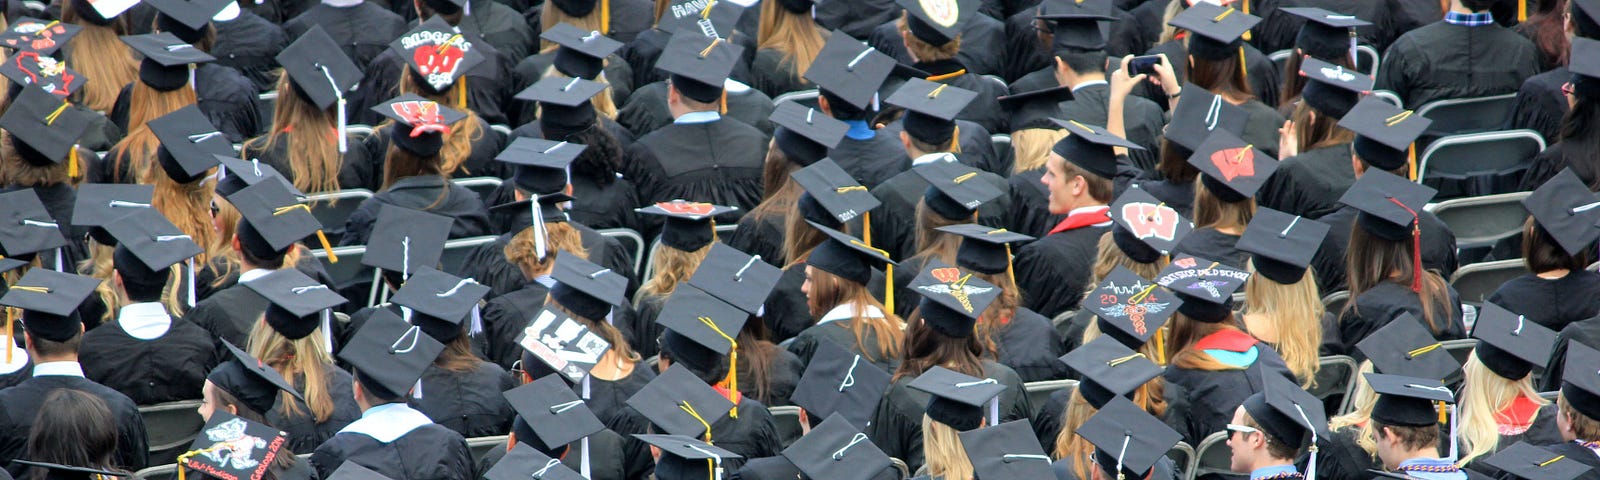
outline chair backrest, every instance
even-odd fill
[[[1011,145],[1011,137],[1007,134],[995,134],[991,136],[991,143],[996,154],[1000,160],[999,164],[1004,165],[1014,165],[1015,153]]]
[[[1059,390],[1070,389],[1076,388],[1079,382],[1077,380],[1065,379],[1060,380],[1053,380],[1028,382],[1024,384],[1025,392],[1034,410],[1032,414],[1038,414],[1044,407],[1053,393]]]
[[[347,125],[346,128],[347,133],[358,138],[364,138],[373,134],[374,128],[368,125]]]
[[[452,275],[460,275],[469,254],[479,246],[493,243],[497,237],[492,235],[450,240],[446,242],[440,258],[441,270]]]
[[[311,250],[312,256],[322,260],[323,266],[335,283],[334,287],[341,288],[370,280],[374,269],[361,263],[366,250],[366,246],[345,246],[333,248],[333,254],[340,259],[338,263],[329,262],[327,252],[319,248]]]
[[[1193,471],[1194,478],[1204,477],[1210,475],[1228,475],[1233,474],[1231,467],[1231,449],[1226,442],[1228,434],[1227,430],[1211,434],[1203,439],[1195,449],[1197,458],[1196,467]]]
[[[1353,390],[1359,367],[1353,358],[1341,355],[1320,357],[1319,362],[1319,368],[1315,376],[1315,384],[1308,392],[1317,398],[1324,401],[1325,406],[1330,400],[1342,402],[1344,398],[1348,398]]]
[[[985,74],[980,76],[987,81],[998,86],[1002,94],[1009,91],[1009,84],[1002,78],[998,76],[990,74]]]
[[[490,129],[499,134],[504,138],[510,138],[512,134],[513,130],[509,126],[501,124],[490,124]]]
[[[488,206],[492,195],[502,184],[502,179],[495,177],[474,177],[470,178],[454,179],[451,181],[457,185],[467,188],[477,194],[487,207]]]
[[[782,447],[787,448],[804,434],[805,429],[801,422],[801,408],[796,406],[775,406],[768,409],[774,420]]]
[[[499,436],[477,437],[466,439],[467,446],[472,455],[472,460],[474,465],[478,464],[489,452],[495,448],[504,448],[507,444],[510,436],[504,435]]]
[[[175,462],[177,456],[185,451],[204,427],[205,422],[196,409],[203,403],[198,400],[189,400],[139,407],[139,411],[145,426],[147,437],[150,464],[163,464]]]
[[[1424,209],[1432,213],[1449,227],[1460,245],[1491,243],[1512,235],[1520,235],[1529,214],[1521,203],[1531,192],[1510,193],[1448,200],[1430,205]]]
[[[1365,44],[1356,46],[1356,53],[1357,69],[1368,74],[1374,78],[1377,77],[1381,63],[1379,53],[1375,47]]]
[[[797,102],[808,107],[817,107],[817,99],[820,95],[819,91],[815,89],[807,90],[788,92],[779,95],[772,100],[775,107],[787,102]]]
[[[1462,266],[1450,277],[1450,285],[1456,289],[1462,302],[1474,305],[1480,305],[1505,282],[1527,273],[1527,269],[1521,259],[1506,260],[1478,263]]]
[[[1334,313],[1336,315],[1344,308],[1350,296],[1349,290],[1342,290],[1326,295],[1322,300],[1326,311]]]
[[[910,478],[910,471],[909,467],[905,462],[905,461],[895,457],[890,457],[891,465],[900,472],[899,480],[905,480]]]
[[[333,244],[338,244],[343,235],[346,222],[353,212],[357,210],[363,201],[374,196],[371,191],[363,189],[348,189],[334,192],[320,193],[307,196],[305,203],[310,209],[313,215],[323,227],[324,233]]]
[[[641,235],[637,232],[633,230],[624,228],[600,229],[597,232],[604,236],[618,240],[627,249],[631,252],[631,259],[633,263],[633,271],[637,272],[641,269],[645,254],[644,250],[646,245]]]
[[[1437,100],[1418,107],[1416,113],[1433,120],[1426,134],[1434,137],[1457,134],[1492,131],[1500,129],[1508,118],[1515,103],[1515,93],[1481,97]]]
[[[176,478],[176,471],[177,467],[175,463],[171,463],[162,465],[150,467],[134,472],[133,478],[144,480],[170,480]]]
[[[1180,442],[1168,450],[1166,456],[1173,461],[1177,470],[1174,478],[1187,480],[1192,479],[1197,460],[1196,453],[1194,449],[1186,443]]]
[[[1439,198],[1450,198],[1464,196],[1479,196],[1513,191],[1517,186],[1508,184],[1520,178],[1519,167],[1525,168],[1546,146],[1541,134],[1531,130],[1506,131],[1453,135],[1442,137],[1430,143],[1420,156],[1417,181],[1439,190]],[[1478,177],[1488,177],[1496,181],[1477,180]]]
[[[1396,93],[1386,90],[1375,90],[1371,92],[1372,95],[1389,103],[1394,106],[1403,108],[1403,102]]]
[[[1286,68],[1286,64],[1288,60],[1294,53],[1293,49],[1283,49],[1270,53],[1267,57],[1275,64],[1275,71],[1281,72]]]

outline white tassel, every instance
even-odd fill
[[[412,396],[415,399],[423,399],[423,387],[422,380],[418,379],[413,389]]]
[[[346,123],[346,101],[344,93],[332,76],[330,71],[326,65],[318,65],[324,74],[336,96],[336,116],[338,147],[340,153],[343,154],[347,152]]]
[[[1450,405],[1447,407],[1450,414],[1450,429],[1449,427],[1450,441],[1449,455],[1448,459],[1451,463],[1455,463],[1458,459],[1458,436],[1457,413],[1457,409],[1456,405]]]
[[[331,335],[331,310],[325,308],[321,313],[321,326],[322,334],[325,344],[325,352],[331,355],[333,352],[333,341]]]
[[[1000,416],[999,411],[999,397],[992,399],[989,406],[989,426],[994,426],[999,425]]]
[[[188,84],[191,89],[195,89],[195,71],[196,69],[194,64],[190,64],[188,74]]]
[[[64,267],[62,255],[62,251],[59,247],[54,250],[54,267],[55,271],[60,272],[64,272]]]
[[[542,208],[539,201],[539,194],[531,194],[530,200],[532,216],[532,228],[534,228],[534,238],[537,258],[541,260],[545,260],[547,252],[545,224],[542,218]]]
[[[469,336],[473,337],[477,337],[483,332],[483,328],[479,306],[474,305],[471,311],[471,322],[469,330]]]
[[[586,479],[591,478],[591,471],[589,450],[590,450],[588,437],[581,438],[581,446],[582,450],[580,466],[580,475]]]
[[[197,286],[195,282],[195,270],[193,262],[193,257],[185,260],[188,286],[187,291],[187,305],[191,308],[195,307],[196,301],[196,292]]]

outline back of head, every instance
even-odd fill
[[[37,413],[27,440],[27,460],[92,468],[108,468],[113,466],[113,454],[117,446],[118,432],[116,420],[106,403],[94,395],[76,389],[58,389],[48,393]],[[43,480],[47,471],[41,468],[33,468],[30,479]]]

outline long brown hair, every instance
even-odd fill
[[[752,398],[770,406],[774,400],[782,400],[773,397],[775,393],[772,389],[772,366],[779,354],[779,347],[771,341],[765,322],[760,319],[753,318],[744,324],[737,337],[739,377],[742,390],[753,392]]]
[[[1196,178],[1194,209],[1193,208],[1195,228],[1211,227],[1217,229],[1244,229],[1250,222],[1256,210],[1256,202],[1252,197],[1236,202],[1230,202],[1224,201],[1211,191],[1204,181]]]
[[[551,272],[559,255],[570,254],[583,259],[588,259],[588,251],[582,243],[580,233],[568,223],[546,223],[546,256],[542,260],[538,258],[533,228],[526,228],[513,237],[503,250],[506,260],[519,268],[525,277],[529,279]]]
[[[1000,354],[997,339],[999,332],[1014,316],[1021,303],[1022,292],[1007,272],[996,274],[986,274],[974,271],[974,277],[990,283],[1001,290],[999,296],[989,305],[976,322],[974,336],[982,347],[987,358],[998,359]]]
[[[55,163],[43,166],[33,164],[23,159],[14,147],[14,135],[8,131],[0,131],[0,185],[27,187],[46,186],[73,182],[78,179],[70,177],[67,162]],[[86,171],[80,164],[79,177]]]
[[[769,141],[767,153],[763,166],[763,173],[762,177],[764,197],[761,203],[746,215],[758,218],[791,210],[801,194],[804,190],[790,176],[803,167],[791,162],[774,141]]]
[[[759,49],[770,49],[783,53],[782,61],[792,66],[791,72],[796,78],[809,68],[826,41],[822,30],[809,14],[797,14],[787,10],[778,2],[766,2],[761,6],[757,44]]]
[[[349,392],[331,392],[330,370],[335,368],[323,337],[320,326],[310,334],[298,340],[290,340],[267,325],[263,317],[255,323],[249,336],[248,349],[250,354],[270,366],[284,377],[299,387],[313,419],[318,423],[326,422],[336,410],[333,395]],[[284,415],[302,415],[296,399],[290,393],[281,392],[279,400]]]
[[[72,23],[81,27],[80,31],[68,41],[67,49],[72,55],[69,60],[73,69],[93,80],[82,87],[82,104],[101,112],[111,112],[122,87],[137,81],[139,64],[134,58],[133,51],[118,37],[127,30],[124,16],[111,19],[111,25],[99,25],[80,18],[73,1],[62,1],[62,18],[63,23]]]
[[[976,212],[967,218],[953,220],[946,218],[935,212],[927,206],[925,201],[919,201],[915,208],[916,254],[913,258],[936,258],[947,264],[954,264],[956,255],[963,237],[954,234],[938,231],[937,228],[954,225],[974,223],[978,220]]]
[[[60,388],[49,392],[34,417],[33,427],[27,438],[27,460],[98,469],[117,470],[112,457],[118,446],[118,432],[116,419],[105,402],[94,395],[76,389]],[[34,480],[44,480],[49,477],[48,469],[32,467],[27,478]]]
[[[1325,113],[1317,111],[1305,102],[1301,101],[1297,103],[1291,115],[1295,130],[1297,146],[1300,152],[1353,142],[1354,132],[1338,125],[1339,119]]]
[[[572,25],[584,32],[597,31],[604,35],[611,34],[605,30],[610,26],[602,26],[605,20],[602,15],[602,9],[598,6],[587,15],[580,17],[575,17],[568,14],[551,2],[540,9],[540,32],[549,32],[557,23],[564,23]],[[540,39],[540,52],[545,53],[555,50],[559,45],[549,39]],[[656,18],[660,18],[660,11],[662,7],[658,1]],[[600,4],[604,5],[609,0],[601,0]]]
[[[802,263],[810,252],[828,238],[822,231],[810,225],[799,211],[795,203],[787,204],[788,212],[785,219],[785,234],[783,240],[783,251],[787,261],[787,265],[804,267]]]
[[[1404,286],[1411,286],[1415,278],[1420,285],[1419,300],[1424,324],[1436,335],[1449,327],[1456,307],[1450,305],[1446,283],[1437,273],[1427,270],[1416,272],[1413,266],[1412,240],[1391,241],[1380,238],[1368,232],[1363,228],[1352,228],[1346,256],[1349,297],[1356,300],[1361,294],[1385,281],[1391,281]],[[1345,304],[1344,311],[1354,314],[1360,313],[1354,308],[1357,302],[1352,301]]]
[[[1163,178],[1168,181],[1177,184],[1194,181],[1199,174],[1199,170],[1188,162],[1188,157],[1194,152],[1162,136],[1160,143],[1160,152],[1156,170],[1161,173]]]
[[[173,180],[160,168],[153,168],[147,174],[142,183],[155,185],[151,206],[160,212],[197,244],[205,248],[215,245],[219,236],[211,222],[210,209],[215,193],[215,183],[209,180],[209,175],[188,183],[179,183]],[[209,258],[206,252],[202,252],[194,261],[202,264]]]
[[[128,134],[113,147],[108,155],[116,164],[118,173],[125,169],[131,177],[112,179],[119,182],[148,178],[147,173],[160,167],[152,168],[156,161],[156,152],[160,142],[146,124],[150,121],[196,103],[197,99],[195,91],[187,85],[171,91],[156,90],[140,81],[133,81],[129,96]]]
[[[1189,81],[1204,88],[1214,94],[1222,96],[1231,103],[1243,103],[1256,98],[1252,88],[1241,66],[1243,52],[1241,48],[1238,55],[1230,55],[1224,60],[1211,60],[1190,56],[1190,64],[1187,77]]]
[[[420,85],[421,79],[409,67],[403,70],[400,88],[402,94],[410,93],[466,113],[467,117],[451,125],[449,133],[445,134],[444,146],[439,153],[441,174],[449,176],[460,170],[467,175],[479,175],[487,172],[473,172],[463,169],[463,165],[472,153],[473,143],[482,138],[485,133],[482,126],[485,122],[468,105],[468,95],[467,76],[460,77],[444,92],[435,93]],[[392,118],[384,123],[393,125]]]
[[[470,325],[464,322],[459,328],[461,334],[451,341],[445,344],[445,348],[434,361],[433,365],[450,372],[469,372],[475,370],[482,360],[473,353],[471,343],[471,337],[466,333]]]
[[[286,144],[287,159],[294,178],[294,187],[306,193],[315,193],[336,191],[341,189],[338,178],[343,162],[337,146],[335,112],[318,108],[300,97],[288,74],[284,71],[277,82],[277,90],[281,93],[276,103],[271,131],[266,135],[245,142],[245,149],[273,150],[280,142]],[[250,159],[247,153],[243,158]]]
[[[1240,330],[1235,324],[1235,319],[1233,315],[1221,322],[1214,323],[1202,322],[1189,318],[1181,312],[1173,316],[1171,321],[1172,327],[1171,340],[1168,344],[1167,356],[1170,360],[1170,365],[1174,367],[1196,370],[1211,371],[1240,370],[1244,368],[1223,363],[1213,357],[1193,347],[1198,341],[1212,334],[1225,330]]]
[[[903,337],[903,324],[899,318],[875,299],[864,285],[843,278],[818,268],[807,268],[810,284],[808,304],[814,315],[820,315],[838,306],[848,303],[853,306],[852,318],[857,321],[849,322],[849,328],[856,341],[856,345],[867,359],[873,361],[889,360],[901,357]],[[875,307],[883,314],[883,318],[871,318],[864,315],[868,307]],[[876,346],[865,345],[865,336],[870,330],[876,337]],[[888,358],[875,358],[874,352],[882,352]]]
[[[935,366],[941,366],[957,372],[976,377],[984,377],[982,358],[985,352],[977,337],[972,335],[962,338],[951,337],[939,332],[926,324],[921,317],[920,307],[912,314],[907,326],[905,338],[905,353],[903,361],[893,376],[894,380],[915,378]]]

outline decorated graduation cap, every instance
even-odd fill
[[[1339,121],[1338,125],[1356,133],[1352,146],[1355,153],[1362,161],[1380,170],[1391,171],[1410,165],[1412,171],[1411,176],[1415,176],[1416,154],[1415,142],[1434,121],[1409,110],[1404,110],[1374,96],[1369,96],[1358,103]]]
[[[1279,284],[1290,285],[1300,282],[1304,277],[1312,259],[1331,227],[1325,223],[1260,206],[1237,243],[1238,248],[1253,255],[1251,261],[1257,273]]]
[[[889,287],[885,289],[885,306],[890,311],[894,311],[893,284],[893,266],[897,264],[884,250],[873,247],[861,240],[823,225],[807,220],[808,224],[822,232],[828,237],[813,250],[807,258],[807,265],[859,284],[865,285],[871,281],[873,269],[881,266],[885,272],[885,283]]]
[[[1250,416],[1263,431],[1283,444],[1296,449],[1309,445],[1312,453],[1305,473],[1305,478],[1315,478],[1318,443],[1330,437],[1323,402],[1281,375],[1262,374],[1263,390],[1247,397],[1242,405]]]
[[[74,202],[72,224],[78,227],[88,227],[90,237],[103,245],[115,245],[117,240],[102,228],[134,211],[151,209],[154,185],[144,184],[117,184],[85,183],[79,186]]]
[[[662,452],[656,463],[654,475],[657,480],[723,479],[723,461],[742,459],[740,455],[713,445],[709,441],[705,442],[683,435],[655,435],[635,434],[634,437],[648,444],[659,448]]]
[[[559,459],[553,458],[529,445],[520,442],[509,450],[494,466],[484,473],[483,477],[489,480],[523,480],[531,478],[538,480],[582,480],[586,478],[563,464]]]
[[[1372,412],[1372,420],[1388,425],[1412,427],[1424,427],[1433,426],[1441,422],[1446,413],[1435,408],[1455,403],[1454,394],[1440,380],[1405,376],[1373,373],[1365,373],[1364,377],[1379,396]]]
[[[702,103],[718,102],[724,95],[724,83],[743,54],[743,47],[722,38],[708,36],[691,32],[678,32],[672,36],[656,62],[655,67],[670,74],[670,85],[684,96]]]
[[[687,283],[751,315],[759,315],[766,299],[778,282],[783,271],[765,262],[757,255],[752,256],[722,243],[713,243],[709,251]]]
[[[796,205],[803,218],[809,221],[823,223],[832,228],[841,228],[844,223],[857,217],[867,217],[871,210],[881,205],[881,201],[832,159],[824,158],[811,165],[791,173],[790,177],[804,190]],[[868,229],[866,235],[870,235],[870,221],[862,221],[863,228]]]
[[[345,119],[346,95],[355,89],[364,77],[361,70],[339,47],[333,38],[318,25],[314,25],[275,57],[290,78],[294,93],[322,110],[336,106],[335,114],[339,151],[344,154],[348,148]]]
[[[541,33],[540,38],[554,43],[558,45],[552,65],[564,76],[594,80],[601,74],[605,65],[605,59],[623,47],[623,43],[608,37],[598,31],[585,31],[567,23],[558,23],[553,27]]]
[[[1113,338],[1129,349],[1138,349],[1153,338],[1158,338],[1159,331],[1184,302],[1175,293],[1156,283],[1141,277],[1125,267],[1116,266],[1084,301],[1084,307],[1095,314],[1102,334]]]
[[[924,413],[932,419],[962,432],[979,428],[984,420],[984,405],[989,405],[991,424],[998,424],[998,396],[1007,388],[992,378],[981,379],[950,370],[941,366],[934,366],[910,382],[907,386],[912,389],[931,394]]]
[[[1173,109],[1170,122],[1165,130],[1164,137],[1171,142],[1191,152],[1197,149],[1211,134],[1219,129],[1230,132],[1237,136],[1242,136],[1249,116],[1248,112],[1237,106],[1195,84],[1186,82],[1181,89],[1181,98]]]
[[[460,337],[462,324],[470,315],[473,319],[469,329],[475,334],[483,329],[477,313],[479,302],[490,292],[490,287],[481,284],[470,278],[460,278],[430,267],[422,267],[397,291],[391,301],[401,306],[410,323],[419,327],[427,334],[442,343],[448,343]]]
[[[1170,19],[1168,25],[1189,31],[1188,52],[1195,57],[1210,60],[1223,60],[1238,55],[1242,74],[1244,68],[1243,35],[1262,20],[1259,18],[1229,6],[1223,6],[1205,2],[1197,2]]]
[[[244,480],[263,477],[272,467],[276,458],[287,443],[288,433],[268,425],[236,416],[222,409],[215,409],[187,451],[179,455],[176,460],[179,469],[191,469],[220,480]],[[248,444],[251,448],[240,448]]]
[[[238,191],[264,181],[271,180],[282,184],[286,190],[298,197],[303,193],[293,186],[277,169],[254,158],[246,160],[234,155],[213,155],[219,163],[217,172],[216,193],[228,198]]]
[[[389,44],[390,49],[406,61],[412,72],[419,76],[417,83],[437,94],[449,89],[461,78],[485,60],[483,54],[475,49],[469,40],[438,15],[423,22]]]
[[[1045,454],[1027,419],[1021,419],[967,432],[960,432],[961,442],[978,478],[1024,478],[1045,479],[1054,478],[1050,457]]]
[[[626,404],[643,414],[656,427],[655,431],[661,431],[669,434],[700,438],[712,441],[710,425],[714,424],[732,411],[736,405],[691,373],[685,365],[674,364],[627,400]]]
[[[701,202],[692,202],[678,199],[667,202],[659,202],[647,207],[635,209],[637,213],[664,217],[665,221],[660,239],[662,245],[688,252],[696,251],[715,241],[714,216],[734,211],[738,207],[724,206]]]
[[[583,379],[611,347],[607,341],[591,330],[583,321],[552,307],[547,303],[536,313],[526,326],[517,334],[516,343],[524,349],[521,358],[525,369],[538,368],[533,362],[543,363],[551,371],[561,374],[568,382],[575,384]]]
[[[895,0],[906,12],[906,21],[911,34],[919,40],[934,46],[945,45],[959,37],[966,22],[979,12],[980,4],[979,0]]]
[[[544,138],[560,142],[595,125],[597,119],[591,99],[608,88],[606,84],[578,77],[566,78],[551,76],[542,79],[517,94],[518,99],[538,102],[540,111],[539,120],[540,133]]]
[[[1484,460],[1485,464],[1510,474],[1513,480],[1573,480],[1591,471],[1593,469],[1577,460],[1521,441],[1502,449]]]
[[[1068,86],[1055,87],[998,97],[997,100],[1003,109],[1012,113],[1011,125],[1014,132],[1029,129],[1054,129],[1058,128],[1054,118],[1063,116],[1058,104],[1074,99],[1072,89]]]
[[[239,239],[242,247],[259,258],[273,258],[281,255],[302,239],[315,234],[325,251],[329,251],[329,262],[337,263],[337,257],[331,254],[331,246],[322,230],[322,226],[311,212],[309,206],[300,202],[294,193],[282,182],[266,181],[241,189],[226,198],[239,211],[241,218],[235,233]]]
[[[0,305],[21,309],[21,319],[28,335],[56,342],[65,342],[82,333],[83,324],[76,311],[82,303],[101,283],[100,279],[39,268],[29,270],[0,297]],[[7,315],[7,339],[16,338],[12,333],[13,315]]]
[[[121,40],[143,56],[139,71],[139,78],[145,85],[160,91],[172,91],[193,84],[193,69],[195,64],[215,61],[214,57],[175,36],[171,33],[162,32],[142,35],[122,36]]]
[[[400,274],[402,280],[410,277],[414,274],[438,265],[454,219],[450,217],[390,204],[379,206],[378,214],[366,247],[366,253],[361,260],[363,265]]]
[[[1000,228],[993,228],[977,224],[962,224],[936,228],[937,231],[962,236],[963,240],[956,255],[956,264],[962,268],[985,274],[994,275],[1004,273],[1011,274],[1011,244],[1035,239],[1032,237]]]
[[[1356,348],[1372,362],[1375,371],[1379,373],[1440,380],[1450,377],[1461,369],[1461,365],[1417,319],[1409,314],[1402,314],[1356,344]]]
[[[627,280],[621,274],[587,261],[576,255],[562,255],[558,257],[552,277],[557,283],[550,288],[551,298],[562,307],[581,317],[591,321],[599,321],[607,318],[613,307],[625,305],[625,291]]]
[[[12,22],[8,28],[0,35],[0,46],[17,50],[19,54],[31,52],[35,54],[33,58],[38,59],[40,55],[50,55],[56,52],[81,30],[81,26],[56,20],[46,20],[27,17],[21,17]]]
[[[1302,64],[1299,74],[1307,79],[1301,94],[1305,101],[1319,112],[1336,119],[1342,119],[1355,107],[1364,95],[1372,90],[1374,79],[1370,76],[1360,72],[1313,58],[1306,58]]]
[[[1600,238],[1600,209],[1594,208],[1600,205],[1587,186],[1569,167],[1564,169],[1522,200],[1522,205],[1529,211],[1539,227],[1545,230],[1568,255],[1578,256],[1593,247]]]
[[[796,102],[786,102],[779,105],[770,116],[770,121],[776,126],[773,139],[787,159],[802,167],[811,165],[827,156],[829,150],[836,146],[844,138],[848,125],[814,108],[808,107]]]
[[[924,190],[923,202],[929,210],[943,218],[954,221],[971,220],[980,206],[1005,194],[980,177],[980,170],[958,162],[936,161],[913,167],[914,172],[928,182],[928,187]]]
[[[1107,476],[1117,478],[1145,478],[1159,460],[1175,445],[1181,440],[1182,436],[1158,419],[1125,398],[1114,398],[1078,428],[1077,433],[1096,447],[1093,460]]]
[[[217,155],[230,155],[234,153],[231,144],[196,105],[192,104],[152,120],[146,124],[161,144],[157,151],[158,164],[169,179],[181,184],[192,183],[205,177],[212,168],[218,165]]]
[[[891,466],[890,457],[868,439],[859,426],[838,413],[834,413],[782,451],[782,455],[810,479],[865,480],[873,478]]]
[[[289,340],[297,340],[308,336],[319,327],[323,327],[325,337],[331,335],[327,327],[329,315],[326,311],[347,301],[331,288],[294,269],[283,269],[243,284],[272,303],[265,312],[265,322],[275,331]]]
[[[814,416],[824,418],[838,414],[858,429],[866,429],[873,417],[876,406],[890,386],[891,376],[867,359],[833,342],[819,342],[811,363],[807,365],[795,387],[791,400]]]
[[[156,25],[159,31],[170,33],[182,40],[191,43],[200,41],[206,32],[206,28],[214,16],[220,12],[231,2],[227,0],[143,0],[157,10]]]
[[[1229,131],[1213,131],[1201,145],[1195,149],[1188,159],[1188,163],[1201,171],[1201,182],[1207,190],[1224,202],[1234,203],[1251,199],[1277,168],[1279,162]]]
[[[79,72],[68,67],[66,62],[37,52],[24,51],[13,54],[7,61],[0,63],[0,73],[12,82],[14,89],[29,85],[35,85],[57,97],[63,99],[75,92],[87,83],[88,79]]]
[[[691,286],[680,286],[666,301],[658,317],[658,324],[666,328],[660,338],[660,345],[675,365],[680,363],[698,372],[709,372],[717,369],[725,356],[729,359],[729,366],[723,382],[730,402],[738,400],[737,351],[739,333],[750,317],[749,313],[725,302],[701,289]],[[735,411],[731,416],[738,418]]]
[[[938,83],[919,78],[911,78],[885,100],[890,104],[907,110],[902,120],[904,131],[913,138],[929,144],[940,145],[951,142],[959,135],[955,120],[961,111],[977,97],[977,92],[950,85]]]
[[[1574,95],[1589,99],[1600,99],[1600,41],[1580,36],[1572,39],[1569,69],[1573,74],[1571,80]],[[1575,24],[1578,16],[1573,15]]]
[[[1131,259],[1140,263],[1153,263],[1176,249],[1177,244],[1194,228],[1193,223],[1169,206],[1135,184],[1126,189],[1113,203],[1108,213],[1113,221],[1112,231],[1114,244]]]
[[[972,274],[934,259],[929,261],[926,269],[911,281],[909,287],[921,295],[920,314],[925,325],[946,336],[957,338],[971,337],[977,319],[1000,294],[999,288],[981,279],[974,278]]]
[[[1560,391],[1577,412],[1591,419],[1600,419],[1600,370],[1595,367],[1600,364],[1600,351],[1579,342],[1569,342]]]
[[[113,266],[125,283],[131,285],[160,286],[166,283],[171,266],[180,262],[184,262],[187,281],[186,296],[188,306],[193,307],[195,300],[195,270],[193,258],[205,252],[190,236],[173,224],[157,209],[138,209],[105,226],[105,230],[118,241],[113,256]]]
[[[33,189],[23,189],[0,194],[0,228],[0,259],[6,260],[30,261],[37,252],[64,247],[69,244],[60,226],[50,214]],[[8,266],[14,268],[20,264]]]
[[[1097,409],[1102,408],[1115,397],[1127,398],[1142,385],[1162,374],[1163,369],[1151,359],[1107,335],[1102,335],[1059,358],[1081,376],[1077,392],[1092,406]]]
[[[76,145],[79,139],[90,127],[90,113],[72,108],[70,103],[38,86],[30,86],[23,89],[20,95],[14,97],[6,111],[0,118],[0,127],[8,131],[13,140],[12,145],[21,159],[34,166],[48,166],[68,162],[68,176],[76,177],[80,168]],[[7,60],[6,65],[15,63]]]
[[[273,407],[279,397],[280,392],[287,393],[296,398],[304,400],[303,396],[280,374],[273,368],[229,342],[222,340],[223,344],[231,356],[211,370],[206,380],[240,401],[254,412],[263,415]]]
[[[1496,375],[1513,380],[1519,380],[1527,376],[1535,366],[1545,366],[1557,341],[1557,332],[1487,301],[1480,309],[1479,315],[1474,325],[1471,336],[1480,340],[1475,350],[1478,359]]]
[[[726,39],[733,35],[735,26],[746,7],[739,2],[729,1],[680,0],[670,0],[657,23],[657,28],[670,34],[691,33],[710,38],[721,38]]]
[[[338,354],[338,358],[353,366],[355,379],[361,383],[362,388],[383,399],[398,399],[410,391],[419,381],[423,373],[446,347],[442,344],[423,332],[419,326],[410,325],[387,309],[377,309],[374,313],[348,343]],[[252,285],[262,280],[247,283]]]
[[[389,136],[394,145],[413,154],[424,157],[436,156],[444,144],[443,136],[451,132],[451,126],[467,117],[467,114],[413,94],[404,94],[371,108],[376,113],[395,121],[389,128]]]
[[[1413,272],[1422,272],[1420,214],[1427,202],[1433,198],[1438,191],[1381,170],[1368,169],[1340,198],[1341,203],[1356,208],[1359,212],[1356,224],[1363,230],[1380,239],[1395,242],[1411,240]],[[1422,275],[1415,275],[1411,287],[1412,291],[1420,291]]]
[[[604,430],[604,426],[598,418],[558,375],[552,374],[505,392],[503,396],[517,413],[517,424],[526,426],[527,431],[517,435],[517,442],[536,447],[539,452],[548,455],[558,456],[564,453],[567,445]]]
[[[1039,8],[1039,13],[1035,18],[1048,21],[1052,34],[1053,41],[1052,50],[1058,52],[1065,50],[1088,51],[1103,50],[1107,44],[1100,23],[1117,20],[1110,15],[1113,11],[1112,3],[1107,0],[1055,0],[1042,2]]]
[[[1357,38],[1357,28],[1373,25],[1369,22],[1362,20],[1352,15],[1346,15],[1315,7],[1297,7],[1295,8],[1283,8],[1282,11],[1305,19],[1296,36],[1295,45],[1303,54],[1321,61],[1332,62],[1342,57],[1354,63]]]
[[[1107,179],[1115,178],[1117,158],[1114,149],[1118,147],[1139,150],[1143,148],[1108,131],[1103,127],[1087,125],[1073,120],[1053,120],[1068,131],[1068,135],[1055,143],[1050,151],[1072,163],[1082,170]]]
[[[1250,273],[1213,261],[1191,256],[1183,256],[1173,260],[1158,276],[1155,282],[1175,292],[1184,302],[1178,307],[1178,312],[1193,320],[1210,323],[1226,320],[1231,315],[1232,295],[1249,279]]]
[[[826,42],[802,77],[815,84],[832,105],[837,100],[848,104],[855,110],[864,110],[873,105],[873,100],[879,89],[898,63],[891,57],[840,30],[834,30],[828,37]]]

